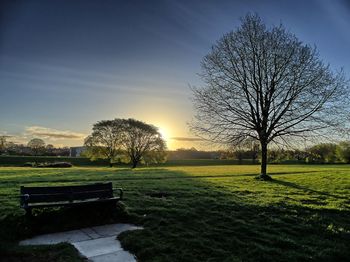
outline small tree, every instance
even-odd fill
[[[343,141],[345,142],[341,142],[337,145],[336,150],[337,157],[341,160],[346,163],[350,163],[350,142],[348,141]]]
[[[44,151],[45,147],[45,142],[41,139],[37,138],[33,138],[28,142],[27,146],[32,150],[33,154],[37,156],[38,155],[42,152]]]
[[[8,136],[3,135],[1,136],[0,137],[0,154],[4,153],[6,150],[7,144],[7,140]]]
[[[229,145],[242,143],[248,139],[252,138],[260,142],[261,154],[261,179],[271,179],[267,174],[267,150],[270,143],[289,144],[298,140],[317,135],[336,134],[343,130],[347,122],[343,119],[349,115],[349,94],[343,72],[335,73],[321,60],[315,47],[311,47],[301,42],[281,25],[268,28],[257,15],[247,15],[242,21],[242,25],[236,30],[225,35],[213,46],[211,51],[202,61],[202,75],[205,85],[201,88],[193,88],[196,113],[195,118],[191,125],[192,131],[196,134],[212,141]]]
[[[307,149],[307,150],[310,154],[310,160],[314,162],[329,163],[334,163],[336,160],[336,144],[328,143],[322,143],[313,146]]]
[[[109,164],[112,168],[113,162],[119,153],[121,145],[123,133],[123,121],[120,119],[115,119],[113,120],[106,120],[100,121],[93,125],[92,134],[85,139],[85,143],[86,149],[85,155],[93,159],[100,158],[108,159]]]
[[[123,149],[127,154],[132,164],[132,168],[135,168],[142,160],[148,163],[156,162],[160,162],[164,159],[165,155],[166,144],[159,131],[157,127],[145,123],[134,119],[123,119],[123,127],[124,133],[122,141]]]

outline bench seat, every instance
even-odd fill
[[[33,208],[40,208],[64,206],[74,206],[83,205],[91,203],[95,203],[116,202],[122,199],[123,191],[121,188],[113,189],[111,182],[107,183],[101,183],[85,185],[63,186],[37,187],[31,187],[21,186],[20,191],[20,206],[25,209],[26,213],[30,215]],[[119,191],[119,196],[114,196],[113,191]]]

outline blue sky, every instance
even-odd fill
[[[328,1],[324,0],[296,1],[151,1],[40,1],[28,0],[24,1],[2,1],[0,5],[0,84],[1,92],[0,115],[0,133],[13,136],[12,141],[25,142],[34,137],[41,137],[48,143],[59,145],[80,145],[97,120],[131,117],[159,126],[167,137],[170,148],[200,146],[192,140],[186,124],[193,115],[189,85],[199,85],[200,60],[210,51],[211,46],[225,33],[236,28],[240,23],[239,18],[250,12],[257,12],[268,25],[276,25],[281,22],[303,42],[317,46],[321,57],[336,70],[343,67],[348,77],[350,76],[350,1]]]

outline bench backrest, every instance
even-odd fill
[[[102,183],[86,185],[63,186],[41,187],[29,187],[21,186],[20,190],[21,196],[21,203],[24,198],[28,193],[29,197],[27,200],[27,203],[56,202],[65,201],[83,200],[97,198],[109,198],[113,197],[113,192],[112,183],[111,182],[107,183]]]

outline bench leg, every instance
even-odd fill
[[[26,213],[27,214],[25,214],[27,218],[33,217],[32,216],[32,209],[31,208],[27,208],[25,209]]]

